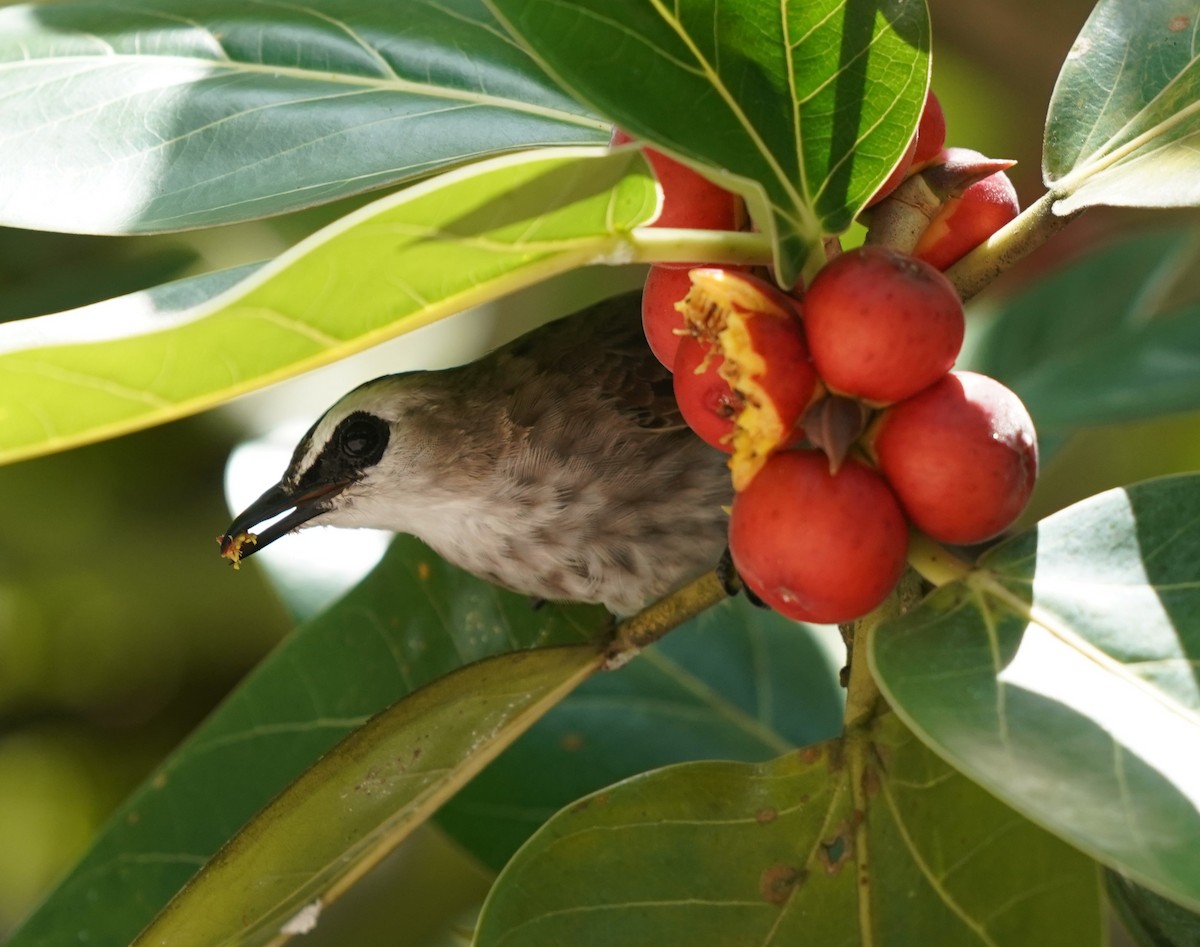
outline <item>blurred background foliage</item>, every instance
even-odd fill
[[[254,396],[228,409],[72,452],[0,469],[3,527],[0,531],[0,939],[78,856],[111,809],[291,626],[287,610],[254,562],[235,576],[217,556],[213,538],[228,521],[221,486],[225,462],[236,443],[272,424],[297,389],[287,384],[266,395],[276,407],[256,413]],[[1020,160],[1012,175],[1025,204],[1040,195],[1041,126],[1057,70],[1092,5],[1090,0],[930,0],[934,31],[934,85],[948,116],[949,142]],[[151,238],[96,238],[0,229],[0,321],[67,309],[192,273],[269,257],[349,209],[345,202],[284,218],[190,234]],[[422,871],[405,875],[406,899],[423,905],[424,917],[453,917],[486,891],[487,874],[430,831],[394,855],[380,873],[335,908],[331,921],[306,943],[427,943],[439,925],[414,929],[409,919],[401,941],[393,911],[381,912],[373,887],[396,891],[385,879],[419,861]],[[1067,445],[1046,473],[1030,515],[1036,517],[1109,486],[1200,466],[1200,417],[1184,416],[1087,432]],[[1091,211],[1035,256],[1002,278],[991,292],[1003,292],[1121,232],[1164,226],[1163,214]],[[340,378],[314,402],[327,404],[349,386]]]

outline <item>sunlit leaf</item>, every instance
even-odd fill
[[[1195,159],[1200,140],[1200,4],[1193,0],[1100,0],[1075,42],[1060,73],[1053,95],[1046,124],[1043,169],[1046,185],[1063,198],[1055,204],[1056,212],[1067,213],[1093,205],[1156,207],[1194,206],[1200,204],[1200,163]]]
[[[241,947],[271,943],[281,933],[302,933],[313,920],[314,905],[325,906],[431,815],[434,809],[603,661],[600,647],[577,646],[504,654],[444,676],[388,708],[325,755],[229,841],[138,938],[137,945],[237,944]]]
[[[522,648],[593,641],[608,628],[608,616],[601,607],[549,607],[534,613],[524,596],[503,592],[444,564],[415,539],[399,537],[373,573],[342,601],[291,635],[115,813],[89,852],[8,943],[8,947],[60,947],[65,943],[127,944],[246,820],[337,742],[387,705],[469,662]],[[242,622],[242,615],[213,610],[213,622]],[[240,581],[231,570],[227,581]]]
[[[0,460],[14,460],[112,436],[203,410],[243,393],[337,359],[480,302],[618,252],[630,228],[654,217],[658,191],[639,152],[598,149],[554,149],[496,159],[450,173],[370,204],[313,235],[222,294],[211,295],[226,275],[104,303],[95,309],[0,326]],[[197,301],[193,308],[180,308],[186,299]]]
[[[731,189],[745,190],[747,181],[759,183],[770,209],[763,205],[756,222],[776,233],[781,279],[791,282],[824,233],[843,232],[897,163],[916,126],[925,94],[929,69],[929,23],[925,0],[899,0],[778,2],[706,0],[681,5],[649,0],[613,5],[605,0],[486,0],[553,76],[601,113],[636,136],[697,166]]]
[[[1193,287],[1200,262],[1200,239],[1193,229],[1141,235],[1092,253],[1044,279],[999,301],[987,315],[989,322],[965,364],[1001,380],[1018,393],[1032,414],[1041,438],[1060,438],[1083,426],[1115,423],[1200,408],[1200,302],[1178,290]]]
[[[693,945],[847,945],[975,944],[1008,947],[1096,942],[1100,926],[1098,877],[1089,861],[998,802],[931,754],[890,714],[875,721],[868,739],[819,745],[761,764],[718,762],[681,764],[612,786],[564,810],[531,839],[497,880],[482,913],[475,941],[477,947],[678,943]]]
[[[499,871],[525,839],[559,809],[582,796],[626,777],[675,762],[710,759],[758,761],[835,736],[841,727],[842,697],[833,668],[817,637],[837,634],[831,629],[814,630],[752,605],[739,595],[682,626],[616,674],[599,675],[585,682],[437,814],[439,824],[490,866]]]
[[[1200,771],[1194,756],[1200,741],[1200,528],[1200,476],[1190,475],[1109,491],[1053,515],[1034,528],[988,552],[968,579],[943,586],[919,608],[879,629],[870,654],[881,686],[895,710],[942,755],[1019,811],[1140,884],[1196,910],[1200,901]]]
[[[133,0],[120,4],[84,2],[28,5],[0,9],[0,161],[6,185],[0,191],[0,223],[30,228],[102,233],[147,232],[205,226],[279,213],[412,178],[496,152],[541,145],[598,143],[608,138],[608,128],[563,94],[503,32],[478,0],[410,0],[399,6],[367,0],[325,0],[313,8],[258,0]]]

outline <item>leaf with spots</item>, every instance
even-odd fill
[[[640,776],[589,796],[557,815],[522,849],[499,877],[484,907],[474,943],[479,947],[680,943],[703,947],[731,944],[907,945],[916,943],[1029,947],[1095,942],[1100,936],[1099,878],[1090,861],[996,801],[927,750],[893,715],[883,715],[859,739],[821,744],[762,764],[715,762],[681,764]]]
[[[974,571],[938,590],[916,610],[879,628],[870,655],[881,687],[893,707],[924,740],[958,768],[1025,815],[1133,881],[1194,911],[1200,908],[1200,774],[1195,757],[1200,734],[1200,475],[1185,475],[1105,492],[1057,513],[985,554]]]
[[[435,809],[576,685],[597,670],[603,659],[602,648],[584,645],[504,654],[458,669],[398,701],[334,747],[241,829],[140,935],[133,946],[237,943],[242,947],[278,943],[281,935],[305,932],[316,919],[312,911],[331,903],[430,816]]]
[[[1066,59],[1053,92],[1045,132],[1043,177],[1056,198],[1055,211],[1064,214],[1092,206],[1175,207],[1200,205],[1200,6],[1191,0],[1099,0]]]
[[[637,137],[697,167],[722,185],[746,194],[757,226],[774,237],[780,279],[789,284],[809,258],[816,259],[822,234],[842,233],[899,161],[915,129],[924,100],[929,70],[929,21],[925,0],[776,0],[703,0],[682,4],[651,0],[622,3],[617,14],[609,0],[486,0],[551,75],[590,106]]]
[[[571,694],[438,813],[438,823],[485,864],[498,871],[533,832],[561,807],[614,781],[669,764],[701,759],[760,761],[833,736],[840,730],[843,703],[834,665],[822,641],[837,640],[834,629],[801,626],[772,611],[754,607],[741,595],[705,612],[673,632],[618,673],[594,676]]]
[[[610,152],[605,149],[554,149],[495,159],[452,172],[377,201],[337,221],[253,272],[243,269],[111,300],[81,310],[0,325],[0,463],[51,452],[161,423],[217,405],[237,395],[330,362],[453,313],[569,269],[625,253],[629,230],[655,216],[658,200],[648,166],[637,151]]]
[[[1,163],[6,185],[0,192],[0,224],[27,228],[96,233],[141,233],[209,226],[281,213],[423,176],[491,154],[538,146],[594,144],[608,140],[608,126],[567,97],[503,31],[479,0],[409,0],[398,6],[369,0],[326,0],[310,6],[261,0],[84,0],[15,6],[0,10]]]

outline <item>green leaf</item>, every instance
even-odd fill
[[[802,626],[738,597],[706,612],[676,630],[617,674],[597,675],[579,687],[438,813],[438,823],[489,866],[499,871],[519,846],[558,809],[615,781],[672,763],[708,759],[762,760],[836,735],[841,727],[842,696],[833,667],[817,636],[837,633]]]
[[[629,229],[655,216],[658,190],[643,158],[635,151],[610,152],[606,149],[554,149],[496,159],[452,172],[370,204],[313,235],[221,295],[210,295],[226,275],[164,291],[165,296],[139,294],[104,303],[97,309],[0,326],[0,461],[12,461],[139,429],[206,409],[238,395],[337,359],[470,306],[566,270],[619,254]],[[176,308],[189,293],[208,300],[189,309]],[[65,343],[83,325],[88,343]]]
[[[1194,947],[1200,943],[1200,916],[1156,895],[1113,872],[1106,871],[1106,891],[1119,916],[1136,941],[1144,947]]]
[[[1179,289],[1192,284],[1200,254],[1200,243],[1194,229],[1140,235],[1099,250],[998,303],[972,349],[966,365],[1006,382],[1026,403],[1044,440],[1064,437],[1080,427],[1140,419],[1200,408],[1200,303],[1194,298],[1179,298]]]
[[[1043,178],[1058,199],[1054,211],[1065,214],[1096,205],[1152,207],[1197,206],[1200,202],[1200,163],[1195,160],[1200,141],[1200,46],[1197,39],[1200,5],[1193,0],[1100,0],[1077,38],[1060,73],[1051,100],[1045,132]]]
[[[196,264],[199,253],[184,244],[171,241],[157,241],[139,246],[104,238],[0,229],[0,322],[85,306],[96,301],[130,293],[173,279]]]
[[[315,919],[313,912],[331,902],[425,820],[435,808],[550,707],[601,665],[603,653],[594,645],[504,654],[457,670],[402,699],[349,736],[302,775],[231,839],[137,939],[138,945],[237,944],[246,946],[273,943],[280,933],[303,933]]]
[[[1033,820],[1147,888],[1195,909],[1200,903],[1200,770],[1194,759],[1200,740],[1200,546],[1200,476],[1188,475],[1105,492],[1054,515],[985,554],[975,572],[938,590],[917,609],[879,629],[870,652],[876,676],[890,703],[922,738],[954,765]]]
[[[680,943],[695,945],[875,944],[984,944],[996,947],[1096,943],[1100,932],[1099,881],[1092,863],[994,800],[929,752],[890,714],[875,721],[866,740],[818,745],[763,764],[716,762],[682,764],[632,779],[580,801],[557,815],[517,855],[496,882],[480,916],[476,947]]]
[[[550,607],[534,613],[525,597],[499,590],[443,563],[416,540],[401,535],[372,574],[342,601],[286,639],[115,814],[83,859],[13,937],[7,947],[59,947],[64,943],[128,944],[187,880],[261,807],[340,740],[386,706],[455,669],[488,656],[525,648],[594,641],[608,628],[609,616],[600,607]],[[213,611],[214,621],[239,622],[241,616]]]
[[[560,92],[522,51],[509,41],[479,0],[409,0],[399,7],[368,0],[326,0],[317,8],[255,0],[132,0],[126,3],[86,2],[18,6],[0,10],[0,80],[5,90],[0,158],[5,174],[0,223],[27,228],[100,233],[152,232],[213,225],[289,211],[420,176],[488,154],[539,145],[600,143],[609,129]]]
[[[929,23],[925,0],[808,0],[804,3],[702,0],[683,5],[647,0],[621,4],[618,14],[608,0],[486,0],[513,32],[563,86],[632,134],[708,173],[717,183],[747,195],[758,226],[774,235],[780,279],[789,286],[809,256],[819,251],[822,234],[843,232],[898,162],[915,129],[924,100],[929,71]]]

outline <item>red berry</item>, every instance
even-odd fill
[[[951,368],[962,344],[965,320],[961,300],[945,276],[927,264],[883,246],[865,246],[846,252],[829,263],[819,272],[806,293],[803,318],[816,371],[832,391],[882,405],[905,399],[933,383]]]
[[[912,522],[931,537],[947,543],[968,544],[987,540],[1010,526],[1025,508],[1035,484],[1037,471],[1037,444],[1033,422],[1017,396],[998,381],[972,372],[953,372],[914,397],[886,409],[868,434],[868,445]]]
[[[917,144],[912,163],[913,171],[919,170],[937,159],[945,144],[946,130],[945,116],[939,101],[931,88],[927,93],[917,132]]]
[[[738,196],[721,188],[687,166],[651,148],[643,146],[642,150],[652,167],[664,193],[663,207],[659,216],[651,226],[660,227],[720,230],[737,230],[741,221],[741,204]],[[610,142],[614,146],[634,141],[628,134],[615,128]]]
[[[865,207],[870,207],[880,202],[899,186],[906,179],[910,172],[918,144],[918,139],[915,134],[910,141],[899,163],[892,172],[867,203]]]
[[[642,312],[643,328],[650,347],[657,358],[669,369],[673,369],[676,350],[686,329],[683,317],[676,308],[676,304],[686,296],[692,285],[688,270],[655,265],[650,267],[644,287],[642,298]]]
[[[735,419],[731,445],[734,456],[730,463],[735,491],[744,488],[773,451],[800,441],[803,435],[799,422],[816,393],[817,379],[811,363],[796,302],[775,287],[749,274],[716,267],[691,270],[692,288],[680,306],[692,332],[715,343],[724,359],[719,371],[743,404]]]
[[[1016,217],[1020,213],[1019,198],[1006,172],[998,171],[968,186],[961,195],[947,200],[918,239],[912,254],[940,270],[946,269]],[[942,156],[959,155],[974,155],[983,160],[983,156],[965,149],[946,149]]]
[[[855,459],[847,460],[835,476],[830,474],[825,456],[811,451],[785,451],[772,456],[746,489],[734,497],[730,521],[729,547],[737,570],[749,587],[773,608],[796,620],[821,623],[852,621],[879,605],[899,580],[905,565],[909,531],[899,504],[882,477]]]
[[[732,453],[732,438],[735,419],[744,406],[743,400],[733,392],[728,382],[718,373],[725,361],[712,344],[686,335],[679,342],[673,367],[673,381],[675,397],[684,419],[697,435],[714,447]]]
[[[642,308],[643,328],[651,350],[668,369],[673,369],[675,353],[681,337],[687,333],[686,323],[677,305],[688,295],[692,285],[689,270],[711,267],[711,264],[653,264],[648,272],[642,295]],[[725,271],[735,271],[742,268],[732,265],[723,265]]]

